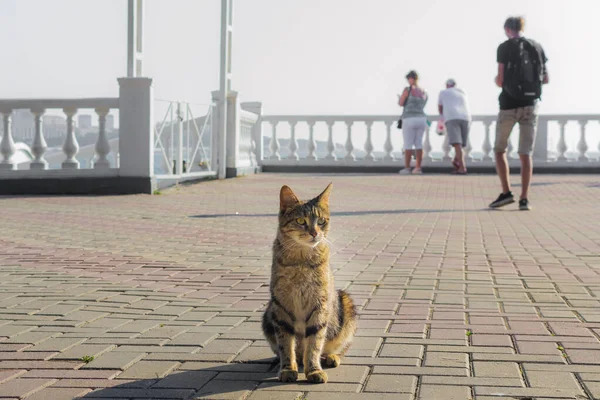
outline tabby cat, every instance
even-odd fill
[[[320,195],[309,201],[300,201],[288,186],[282,186],[280,193],[279,227],[273,246],[273,257],[270,290],[271,298],[262,319],[262,329],[272,349],[279,357],[280,364],[279,381],[292,383],[298,379],[298,364],[302,363],[307,381],[313,383],[325,383],[328,375],[322,370],[321,361],[327,367],[337,367],[340,363],[340,358],[350,346],[357,326],[355,307],[349,295],[343,290],[335,291],[332,271],[329,265],[329,248],[327,238],[330,224],[329,199],[331,184]]]

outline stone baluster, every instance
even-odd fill
[[[45,110],[43,109],[31,109],[31,111],[34,116],[34,127],[35,131],[31,149],[34,159],[30,164],[30,169],[35,170],[43,170],[48,169],[48,162],[44,159],[44,155],[47,149],[47,144],[44,137],[43,132],[43,125],[42,120]]]
[[[354,148],[352,140],[352,126],[354,122],[352,121],[346,121],[347,129],[347,137],[345,145],[345,149],[347,153],[345,157],[345,160],[350,161],[355,161],[355,157],[353,153]]]
[[[452,147],[449,142],[449,138],[447,134],[444,135],[444,140],[442,145],[443,153],[444,151],[443,161],[449,161],[453,158],[449,154],[452,148]]]
[[[512,154],[514,149],[511,138],[509,137],[508,141],[507,154],[506,153],[507,159],[511,159],[512,158]]]
[[[335,145],[333,141],[333,126],[335,122],[330,120],[328,122],[327,120],[328,134],[327,149],[328,153],[325,159],[330,160],[336,160],[336,157],[334,152],[335,150]]]
[[[586,155],[588,148],[585,135],[586,131],[586,126],[588,122],[587,120],[581,120],[579,121],[580,129],[580,139],[577,146],[578,153],[579,151],[578,161],[585,162],[589,161],[588,157]]]
[[[394,161],[395,159],[394,155],[393,154],[393,146],[391,138],[391,127],[393,122],[391,121],[387,121],[385,122],[386,130],[386,140],[384,146],[385,153],[384,157],[384,161]]]
[[[366,153],[364,159],[367,161],[374,161],[375,159],[373,155],[373,152],[374,148],[372,142],[372,129],[373,121],[366,121],[365,124],[366,124],[367,132],[366,143],[365,141],[364,149]]]
[[[472,160],[472,155],[471,157],[472,149],[471,139],[470,134],[467,139],[467,145],[465,149],[465,161],[468,160]]]
[[[3,133],[2,140],[0,143],[0,154],[2,154],[2,161],[0,161],[0,169],[7,170],[14,170],[18,168],[12,159],[15,152],[15,145],[12,136],[11,118],[12,110],[3,110],[1,111],[3,122]]]
[[[316,142],[314,138],[314,131],[315,121],[311,120],[309,122],[308,120],[309,131],[308,148],[308,152],[307,159],[314,160],[318,159],[315,153],[317,146]]]
[[[269,158],[275,160],[280,160],[280,156],[279,152],[280,146],[277,137],[277,126],[278,122],[277,121],[273,121],[271,122],[272,132],[270,145],[270,149],[271,153]]]
[[[559,120],[560,131],[560,135],[559,140],[557,146],[558,155],[557,160],[560,161],[566,161],[567,159],[565,155],[566,152],[568,148],[566,143],[565,136],[565,128],[567,121],[563,120]]]
[[[423,143],[423,158],[424,160],[430,158],[430,155],[432,148],[430,140],[430,126],[426,125],[424,142]]]
[[[77,112],[77,108],[64,108],[63,111],[67,117],[67,132],[65,140],[63,147],[63,152],[65,153],[66,157],[65,161],[61,164],[63,169],[79,169],[80,164],[76,157],[79,150],[79,146],[75,135],[73,123],[73,117]]]
[[[110,162],[107,157],[111,150],[109,142],[107,138],[106,131],[106,117],[109,113],[109,109],[103,107],[101,108],[96,108],[95,111],[98,115],[99,127],[99,133],[97,142],[95,146],[97,157],[94,163],[94,169],[106,168],[110,168]]]
[[[492,122],[492,121],[487,120],[485,121],[484,122],[485,132],[485,136],[482,148],[484,154],[483,156],[483,160],[486,161],[492,160],[492,157],[490,155],[492,148],[490,134],[490,129]]]
[[[291,121],[289,122],[290,128],[290,134],[289,149],[290,155],[289,153],[288,159],[296,160],[300,159],[297,153],[298,147],[298,145],[296,137],[296,129],[297,121]]]

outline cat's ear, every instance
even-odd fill
[[[317,198],[320,205],[327,207],[329,206],[329,197],[332,187],[332,183],[330,183],[326,188]]]
[[[298,204],[300,201],[289,186],[285,185],[281,188],[280,195],[280,210],[284,211]]]

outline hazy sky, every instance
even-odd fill
[[[545,0],[418,0],[235,0],[234,22],[233,85],[244,101],[263,101],[266,114],[397,114],[396,95],[405,84],[403,77],[409,69],[419,70],[422,85],[433,95],[427,111],[435,113],[435,100],[447,77],[452,76],[469,92],[473,113],[496,113],[498,89],[494,85],[496,47],[505,39],[502,27],[506,16],[519,13],[527,18],[526,35],[538,40],[546,50],[551,80],[544,93],[541,113],[598,113],[600,56],[595,47],[600,34],[600,2],[596,0],[549,1]],[[126,73],[126,0],[0,0],[0,36],[3,40],[0,86],[3,98],[87,97],[116,96],[118,92],[116,78]],[[155,79],[156,97],[206,103],[210,100],[210,91],[218,88],[220,0],[145,0],[145,74]]]

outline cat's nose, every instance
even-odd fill
[[[317,236],[317,232],[315,231],[309,231],[310,234],[313,238]]]

